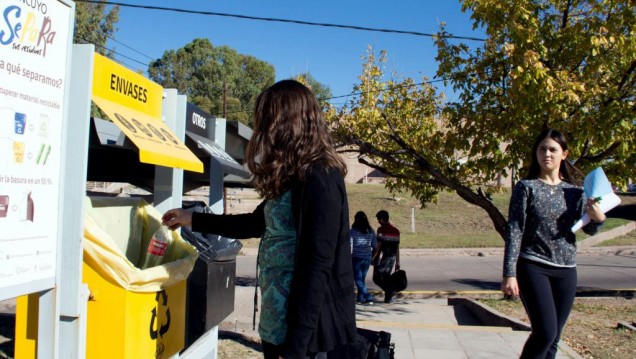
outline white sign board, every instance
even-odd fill
[[[22,1],[12,0],[1,0],[0,5],[0,300],[55,287],[58,235],[60,182],[64,180],[60,171],[63,122],[65,118],[64,97],[67,84],[67,66],[70,42],[69,24],[72,18],[72,8],[56,0]]]

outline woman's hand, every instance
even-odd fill
[[[167,211],[162,217],[162,224],[167,226],[171,230],[175,230],[182,226],[191,226],[192,222],[192,213],[191,211],[179,208],[175,208]]]
[[[519,296],[519,289],[517,279],[516,277],[504,277],[501,284],[501,290],[504,294],[506,296],[514,298],[518,298]]]
[[[599,204],[599,202],[595,199],[591,198],[587,200],[587,202],[585,206],[585,211],[592,221],[599,223],[604,222],[606,218],[605,214],[601,211]]]

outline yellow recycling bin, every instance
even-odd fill
[[[87,358],[168,358],[184,348],[186,280],[193,267],[198,255],[195,248],[183,240],[178,233],[173,232],[173,239],[166,250],[162,265],[142,270],[134,265],[143,262],[150,239],[161,224],[161,214],[141,199],[125,198],[91,197],[86,200],[84,239],[83,282],[88,285],[90,292],[87,314],[86,353]],[[25,357],[32,357],[36,344],[33,338],[33,317],[37,322],[37,306],[29,305],[27,310],[19,307],[28,305],[29,300],[18,300],[16,332],[16,355],[23,353]],[[19,315],[28,311],[28,321]]]

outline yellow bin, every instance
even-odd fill
[[[86,358],[114,358],[123,359],[168,358],[184,348],[186,288],[187,279],[198,256],[196,249],[173,231],[173,240],[166,250],[164,264],[144,270],[137,268],[134,263],[143,263],[150,238],[161,225],[161,214],[141,199],[96,197],[86,199],[84,230],[83,282],[88,285],[90,293],[87,310]],[[16,312],[16,358],[36,358],[38,307],[37,293],[18,298]]]
[[[181,281],[164,290],[153,293],[137,293],[128,291],[105,280],[89,266],[84,263],[83,268],[84,282],[88,283],[91,294],[88,305],[87,341],[86,346],[87,358],[167,358],[179,352],[184,346],[186,280]]]
[[[90,283],[91,297],[88,303],[88,314],[86,340],[86,358],[167,358],[181,351],[184,346],[185,320],[185,301],[186,281],[182,281],[164,290],[154,293],[134,293],[112,284],[102,278],[86,264],[83,265],[85,283]],[[38,323],[38,294],[17,297],[15,339],[15,358],[36,358]]]

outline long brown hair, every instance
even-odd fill
[[[537,138],[532,148],[532,160],[528,172],[527,178],[532,179],[536,179],[540,174],[541,168],[537,156],[537,151],[540,144],[544,139],[549,138],[558,143],[565,152],[568,148],[567,141],[564,135],[559,130],[548,128],[541,132],[541,133]],[[559,170],[559,174],[562,180],[575,184],[580,185],[582,184],[581,178],[583,173],[571,164],[569,160],[566,158],[561,161]]]
[[[344,176],[346,172],[346,165],[332,146],[325,120],[314,94],[305,86],[295,80],[284,80],[276,83],[262,92],[256,100],[254,114],[254,132],[248,144],[246,154],[248,166],[253,175],[252,183],[260,195],[269,199],[277,197],[290,188],[292,181],[304,181],[307,171],[312,164],[318,163],[327,168],[337,168]]]

